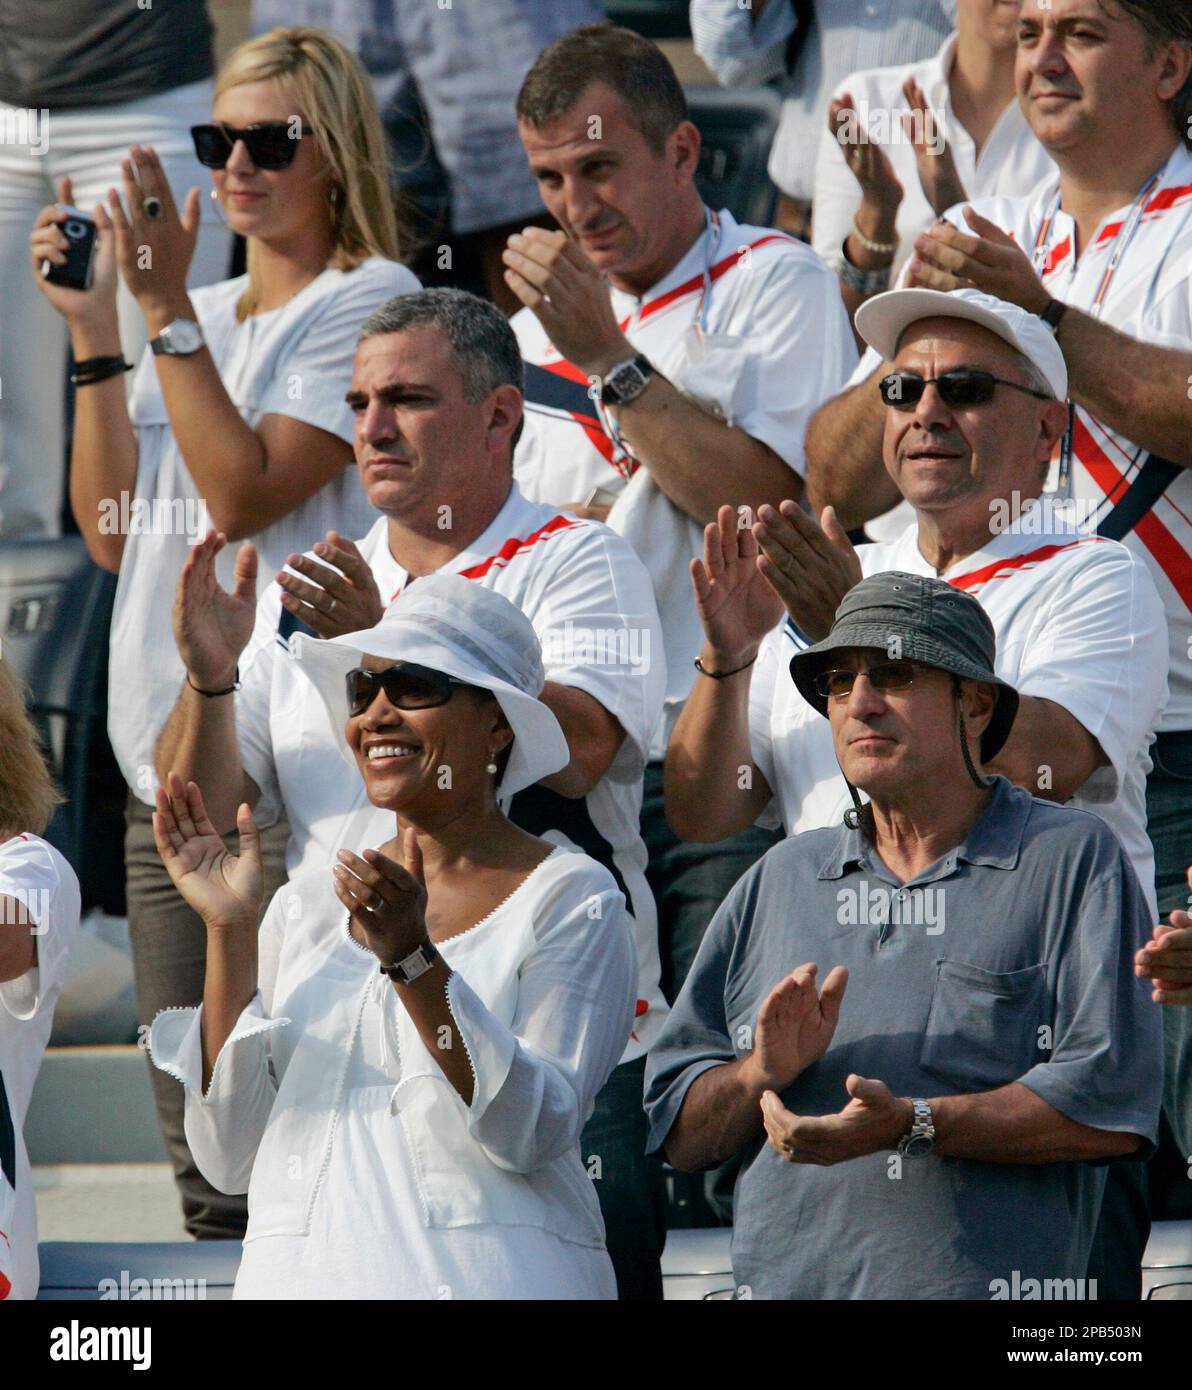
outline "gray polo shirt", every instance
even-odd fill
[[[738,881],[712,921],[676,1006],[648,1057],[646,1087],[651,1152],[661,1148],[692,1082],[705,1070],[749,1052],[758,1009],[773,986],[800,963],[815,961],[820,983],[835,964],[849,967],[849,981],[832,1047],[783,1093],[784,1104],[797,1115],[835,1114],[846,1105],[845,1077],[851,1072],[883,1081],[898,1095],[928,1097],[986,1091],[1018,1080],[1075,1122],[1145,1137],[1141,1158],[1154,1149],[1161,1090],[1161,1023],[1146,982],[1134,978],[1131,959],[1152,928],[1139,880],[1112,831],[1096,816],[1036,799],[999,777],[993,797],[962,845],[902,887],[862,834],[840,826],[800,834],[774,847]],[[758,1137],[748,1146],[736,1188],[733,1256],[735,1280],[757,1298],[990,1298],[999,1281],[1083,1278],[1104,1187],[1103,1163],[998,1164],[929,1156],[899,1161],[891,1150],[829,1167],[790,1164],[767,1143],[759,1118]]]

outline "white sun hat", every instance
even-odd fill
[[[973,322],[996,334],[1038,367],[1059,401],[1068,399],[1068,374],[1063,353],[1051,330],[1038,315],[970,287],[947,292],[923,288],[903,288],[881,293],[863,303],[855,315],[856,332],[888,362],[894,358],[900,337],[911,324],[927,318],[948,317]]]
[[[377,626],[325,641],[296,633],[290,640],[290,653],[315,686],[329,712],[340,753],[355,771],[358,765],[343,733],[348,715],[345,676],[367,656],[419,664],[493,693],[514,733],[509,756],[498,790],[501,802],[568,765],[571,757],[564,733],[554,713],[539,699],[545,680],[539,639],[523,612],[496,591],[457,576],[433,574],[419,579],[388,609]]]

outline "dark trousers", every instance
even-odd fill
[[[1119,1162],[1109,1165],[1105,1196],[1090,1258],[1089,1278],[1097,1278],[1098,1299],[1137,1300],[1141,1292],[1141,1265],[1153,1219],[1189,1219],[1192,1212],[1192,1006],[1164,1005],[1164,1105],[1157,1151],[1148,1163]],[[1147,782],[1148,831],[1156,857],[1156,880],[1160,921],[1165,921],[1169,912],[1188,905],[1187,867],[1192,861],[1192,732],[1161,735],[1152,750],[1154,768]]]
[[[201,920],[186,904],[171,882],[154,844],[151,809],[130,793],[126,810],[125,858],[127,903],[139,1022],[149,1026],[160,1009],[198,1005],[202,1000],[205,971],[206,931]],[[225,1195],[215,1190],[198,1171],[184,1136],[184,1087],[148,1062],[157,1115],[180,1195],[187,1231],[196,1238],[242,1239],[247,1219],[247,1197]],[[285,878],[284,849],[289,832],[286,821],[262,832],[262,851],[265,867],[265,907]],[[238,835],[232,832],[224,841],[234,852],[238,847]]]
[[[646,1156],[647,1124],[643,1104],[645,1057],[617,1066],[596,1100],[594,1111],[581,1135],[581,1155],[595,1182],[606,1229],[607,1248],[615,1270],[620,1300],[660,1300],[662,1296],[661,1258],[666,1236],[666,1190],[661,1160]]]
[[[641,827],[649,858],[647,875],[658,909],[662,992],[672,1005],[683,986],[711,920],[734,884],[766,851],[783,838],[782,832],[753,828],[714,844],[684,843],[673,834],[665,819],[662,763],[653,761],[646,767]],[[735,1158],[695,1180],[681,1182],[692,1206],[691,1217],[694,1224],[731,1224],[732,1195],[740,1165]],[[702,1185],[702,1198],[695,1186]]]

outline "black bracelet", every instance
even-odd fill
[[[703,667],[701,658],[697,657],[694,661],[695,668],[701,674],[715,680],[721,680],[747,669],[755,663],[757,659],[756,653],[755,657],[743,665],[726,672],[716,672],[710,671]]]
[[[233,685],[224,689],[213,691],[203,690],[194,684],[188,670],[186,674],[187,682],[192,690],[206,698],[216,698],[237,691],[241,688],[238,666],[237,666]]]
[[[76,362],[70,376],[71,383],[77,386],[92,384],[121,374],[132,369],[133,364],[126,362],[121,354],[114,356],[98,356]]]

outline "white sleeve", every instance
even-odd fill
[[[168,1009],[158,1013],[151,1026],[148,1045],[153,1064],[185,1085],[185,1137],[201,1174],[219,1191],[230,1194],[247,1193],[253,1165],[277,1092],[277,1081],[270,1063],[268,1035],[291,1021],[287,1017],[270,1017],[280,945],[287,884],[274,895],[260,929],[258,990],[241,1014],[217,1057],[207,1093],[202,1092],[201,1007]]]
[[[37,946],[37,964],[18,978],[0,983],[0,1005],[15,1019],[24,1023],[33,1019],[47,1001],[55,1002],[65,982],[71,949],[78,929],[81,905],[79,884],[72,868],[53,848],[36,837],[18,838],[6,843],[0,862],[0,897],[8,897],[23,905],[32,924]]]
[[[1072,715],[1099,743],[1111,766],[1097,770],[1079,790],[1090,803],[1115,800],[1137,752],[1155,726],[1167,697],[1168,641],[1164,607],[1146,566],[1117,542],[1089,541],[1086,547],[1096,552],[1115,550],[1111,557],[1083,565],[1040,616],[1029,635],[1016,684],[1020,694],[1054,701]]]
[[[260,789],[261,799],[253,813],[259,827],[275,823],[282,813],[283,803],[273,751],[270,714],[274,665],[279,656],[278,624],[281,616],[280,586],[272,582],[259,599],[253,634],[240,662],[240,688],[235,697],[236,729],[243,769]]]
[[[755,370],[755,389],[732,423],[771,448],[800,476],[804,470],[804,436],[813,413],[842,390],[857,359],[856,345],[836,276],[810,253],[805,257],[781,256],[751,272],[762,277],[751,307],[748,328],[750,361]]]
[[[777,774],[774,766],[771,730],[772,708],[776,681],[780,675],[780,654],[782,643],[782,625],[763,638],[752,674],[749,696],[748,720],[751,755],[756,769],[766,780],[772,792],[771,800],[755,823],[767,829],[779,829],[782,823],[777,808]]]
[[[662,629],[649,573],[627,541],[604,525],[588,522],[572,542],[558,540],[555,562],[543,576],[539,601],[528,614],[542,646],[546,680],[586,691],[619,721],[627,734],[609,770],[616,781],[631,781],[642,777],[652,736],[660,718],[666,683],[666,664]]]
[[[546,1165],[577,1144],[596,1097],[620,1059],[631,1031],[636,990],[637,958],[622,894],[592,879],[592,891],[537,934],[537,946],[520,968],[516,1014],[508,1028],[494,1017],[457,971],[448,982],[447,999],[472,1065],[476,1085],[468,1116],[468,1131],[497,1166],[508,1171],[529,1172]]]
[[[345,275],[336,293],[325,296],[286,352],[281,355],[258,406],[261,415],[276,414],[289,416],[352,442],[354,434],[354,418],[345,398],[351,384],[358,333],[365,319],[391,297],[418,290],[419,283],[410,270],[395,263],[368,263]]]
[[[751,7],[739,5],[738,0],[690,0],[689,20],[695,51],[713,73],[720,84],[726,87],[757,85],[784,74],[786,46],[797,25],[794,9],[786,0],[771,0],[755,23]]]

